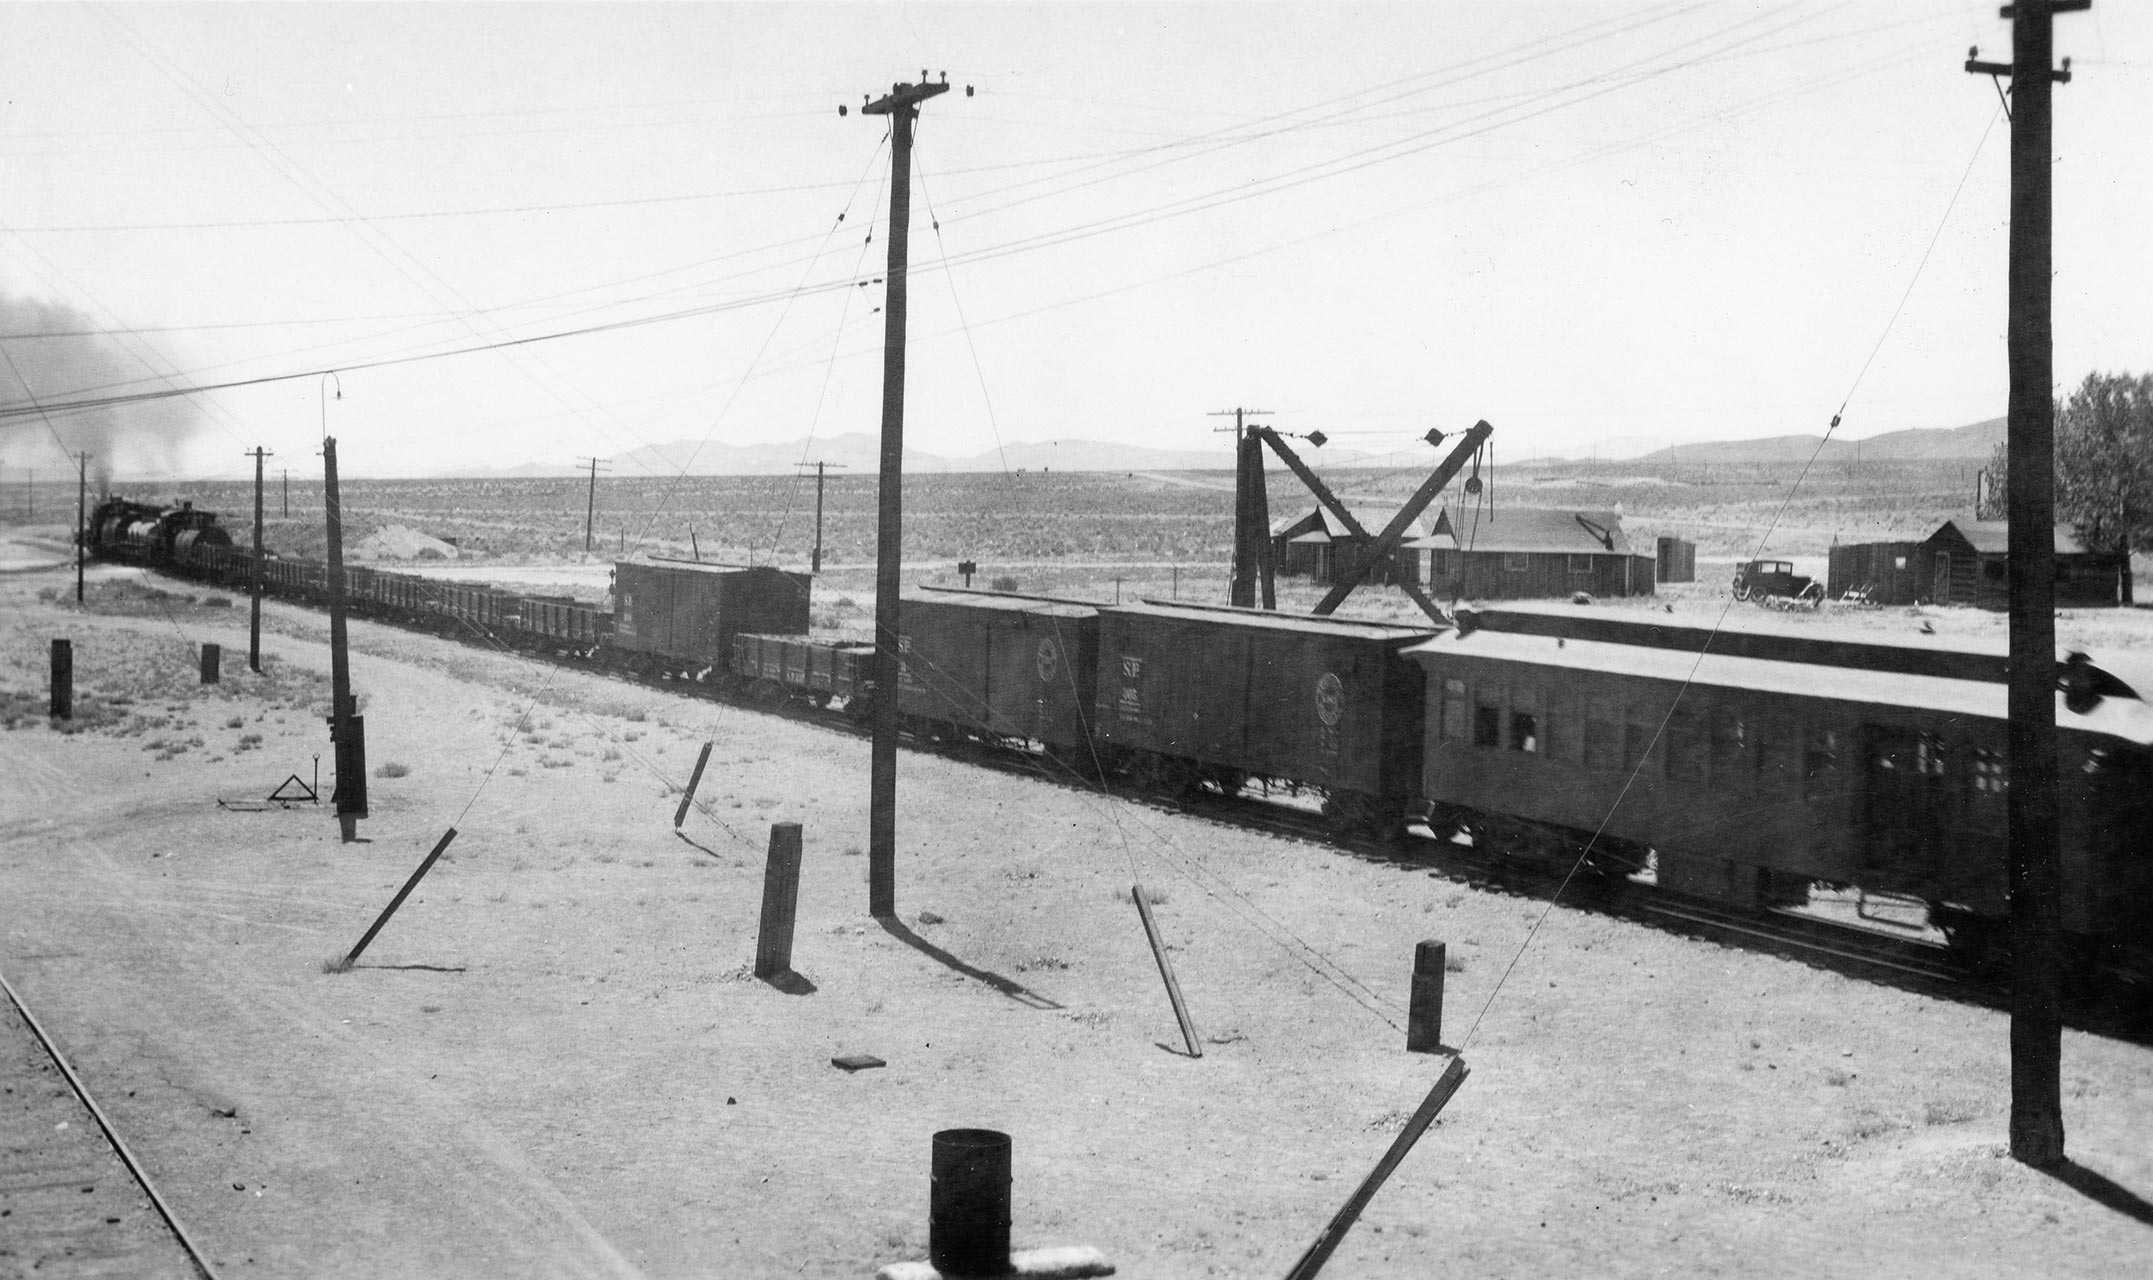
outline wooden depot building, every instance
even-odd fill
[[[1615,512],[1511,507],[1472,511],[1455,517],[1445,508],[1439,512],[1430,535],[1404,544],[1429,554],[1428,588],[1434,595],[1473,599],[1568,598],[1581,591],[1599,597],[1654,594],[1658,566],[1653,554],[1636,554],[1621,527],[1621,516]]]

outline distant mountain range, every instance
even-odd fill
[[[1659,450],[1632,461],[1678,465],[1711,463],[1744,464],[1788,462],[1801,463],[1815,457],[1818,462],[1885,461],[1920,461],[1962,459],[1986,461],[2005,438],[2006,419],[2000,417],[1956,428],[1901,430],[1858,440],[1833,439],[1825,442],[1819,453],[1819,435],[1794,435],[1745,440],[1680,445]]]
[[[1858,440],[1829,440],[1818,455],[1819,435],[1795,435],[1671,446],[1627,460],[1656,465],[1802,463],[1816,456],[1818,461],[1906,461],[1956,459],[1985,460],[2004,438],[2005,419],[1997,418],[1956,428],[1902,430]],[[879,438],[871,433],[855,432],[816,440],[737,445],[683,440],[647,446],[603,460],[613,476],[791,474],[801,462],[823,461],[835,469],[870,474],[879,470]],[[1169,450],[1082,439],[1010,443],[999,449],[955,457],[907,449],[904,464],[907,474],[998,471],[1122,471],[1231,470],[1232,449]],[[1429,466],[1438,455],[1427,449],[1374,453],[1330,446],[1309,459],[1326,469]],[[464,470],[453,474],[474,477],[564,477],[585,473],[569,465],[529,464],[513,468]]]

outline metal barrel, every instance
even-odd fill
[[[982,1129],[950,1129],[933,1134],[929,1234],[930,1263],[945,1276],[990,1276],[1010,1272],[1011,1182],[1011,1139],[1007,1133]]]

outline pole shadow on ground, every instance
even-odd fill
[[[877,917],[877,923],[893,937],[955,972],[980,982],[1027,1007],[1040,1010],[1060,1010],[1065,1007],[1004,976],[968,963],[921,937],[895,917]]]

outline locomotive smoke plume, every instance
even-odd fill
[[[91,318],[73,307],[0,294],[0,342],[4,342],[7,360],[0,362],[0,402],[12,407],[32,401],[45,404],[100,395],[127,383],[132,390],[151,385],[149,372]],[[185,446],[202,424],[198,409],[184,397],[93,410],[51,413],[49,432],[46,419],[34,413],[0,421],[0,455],[11,472],[27,467],[59,475],[58,451],[91,452],[90,467],[100,493],[107,488],[115,467],[170,472],[181,462]]]

